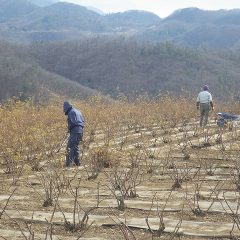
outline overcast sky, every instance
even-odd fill
[[[203,9],[215,10],[222,9],[227,9],[240,8],[240,0],[63,0],[66,1],[76,3],[86,6],[92,6],[98,8],[106,13],[113,12],[119,12],[132,9],[151,11],[157,14],[161,17],[165,17],[171,14],[174,10],[182,8],[191,7],[197,7]]]

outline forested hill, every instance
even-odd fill
[[[156,95],[160,91],[164,92],[169,91],[179,95],[185,90],[195,93],[201,89],[202,85],[208,83],[214,94],[220,98],[228,97],[232,94],[238,94],[238,90],[240,86],[240,72],[239,51],[231,52],[218,52],[201,49],[187,49],[178,47],[170,43],[154,44],[147,44],[139,43],[120,38],[116,38],[111,40],[107,38],[98,38],[81,41],[49,44],[33,44],[30,51],[33,58],[37,61],[40,66],[48,71],[56,73],[81,84],[100,91],[113,97],[117,95],[119,91],[129,96],[139,93],[145,92],[151,95]]]
[[[120,92],[130,97],[145,93],[151,96],[155,96],[160,92],[164,93],[169,92],[178,95],[188,92],[195,95],[201,88],[203,84],[209,84],[212,92],[216,97],[221,99],[228,98],[232,95],[239,96],[240,80],[240,51],[227,51],[217,52],[212,50],[180,48],[170,43],[151,44],[139,43],[121,38],[110,39],[106,38],[92,38],[92,39],[58,43],[35,43],[29,46],[14,45],[4,42],[0,42],[0,82],[1,84],[0,99],[4,99],[22,93],[24,97],[29,96],[33,96],[39,93],[54,93],[74,97],[85,97],[100,93],[109,95],[115,98]]]
[[[82,84],[77,83],[55,73],[47,71],[38,65],[35,60],[31,57],[27,49],[23,46],[15,46],[11,44],[4,42],[0,42],[0,86],[1,84],[0,93],[0,101],[4,101],[13,96],[21,97],[21,99],[25,99],[29,97],[33,97],[36,99],[48,99],[53,95],[59,95],[68,97],[72,97],[84,98],[95,95],[100,95],[97,91],[81,85]]]

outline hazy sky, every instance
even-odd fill
[[[227,9],[240,8],[240,0],[63,0],[66,1],[76,3],[86,6],[92,6],[98,8],[106,13],[111,12],[118,12],[133,9],[144,10],[153,12],[157,14],[161,17],[165,17],[172,13],[175,9],[190,7],[197,7],[203,9],[215,10],[222,9]]]

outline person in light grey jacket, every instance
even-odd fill
[[[198,94],[197,101],[197,107],[198,111],[200,108],[200,126],[206,126],[208,122],[209,113],[212,108],[212,110],[214,109],[212,97],[211,92],[210,94],[208,85],[206,85],[202,88],[204,89]]]
[[[80,153],[79,144],[81,140],[82,142],[84,123],[84,119],[81,112],[75,108],[73,108],[71,104],[69,102],[65,101],[63,105],[63,108],[64,112],[67,117],[68,125],[68,131],[70,135],[68,139],[67,149],[66,160],[65,165],[68,167],[73,165],[74,163],[76,166],[80,166],[79,151]]]

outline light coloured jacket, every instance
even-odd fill
[[[211,92],[210,94],[208,91],[201,91],[198,95],[197,99],[197,103],[205,103],[209,104],[213,101],[212,98]]]

